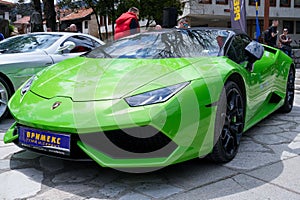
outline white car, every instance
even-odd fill
[[[57,62],[80,55],[95,48],[104,44],[104,42],[90,35],[80,33],[62,32],[41,32],[39,33],[32,33],[20,35],[8,38],[0,42],[0,119],[5,117],[8,112],[7,103],[9,99],[16,89],[30,77],[42,69]]]

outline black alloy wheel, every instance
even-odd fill
[[[292,67],[289,71],[288,77],[287,79],[286,94],[284,103],[281,108],[280,106],[279,112],[287,113],[291,111],[293,107],[295,91],[295,72],[293,68]]]
[[[207,157],[215,162],[222,163],[231,161],[235,156],[237,154],[240,141],[243,131],[244,127],[245,109],[245,105],[243,96],[241,91],[236,83],[232,81],[228,81],[225,85],[224,90],[221,95],[220,100],[218,104],[216,120],[215,126],[220,126],[215,128],[215,135],[216,141],[211,154]]]

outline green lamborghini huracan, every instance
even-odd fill
[[[275,111],[290,112],[293,106],[294,94],[295,67],[291,58],[278,49],[263,45],[250,39],[247,35],[236,29],[207,28],[172,29],[136,34],[99,47],[81,56],[63,61],[49,67],[32,77],[14,94],[9,103],[9,108],[16,121],[4,136],[5,143],[13,142],[20,147],[49,155],[72,159],[89,157],[102,166],[123,169],[157,168],[199,157],[205,157],[217,162],[223,163],[232,160],[237,154],[242,133]]]

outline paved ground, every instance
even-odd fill
[[[93,162],[78,162],[56,159],[25,151],[12,144],[4,145],[3,138],[4,133],[13,121],[12,119],[0,122],[0,199],[104,199],[133,200],[165,199],[185,199],[189,200],[198,199],[228,199],[232,200],[239,199],[281,199],[300,199],[300,110],[300,78],[297,81],[297,92],[294,109],[291,113],[284,115],[275,113],[244,134],[239,153],[233,161],[224,165],[217,165],[198,159],[167,167],[159,171],[143,174],[131,174],[117,171],[112,169],[102,168]],[[300,76],[300,70],[296,74]]]

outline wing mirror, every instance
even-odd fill
[[[63,43],[63,46],[59,47],[57,50],[58,53],[62,53],[62,51],[67,50],[71,50],[77,45],[73,42],[71,41],[67,41]]]
[[[247,68],[251,71],[253,70],[253,66],[254,62],[262,58],[262,57],[264,53],[264,47],[259,42],[253,41],[252,40],[245,48],[245,49],[249,57],[248,58],[248,63]]]
[[[251,42],[247,45],[245,49],[250,55],[250,57],[254,57],[251,59],[254,59],[254,63],[257,60],[261,59],[263,55],[264,51],[264,48],[259,42],[253,41]]]

